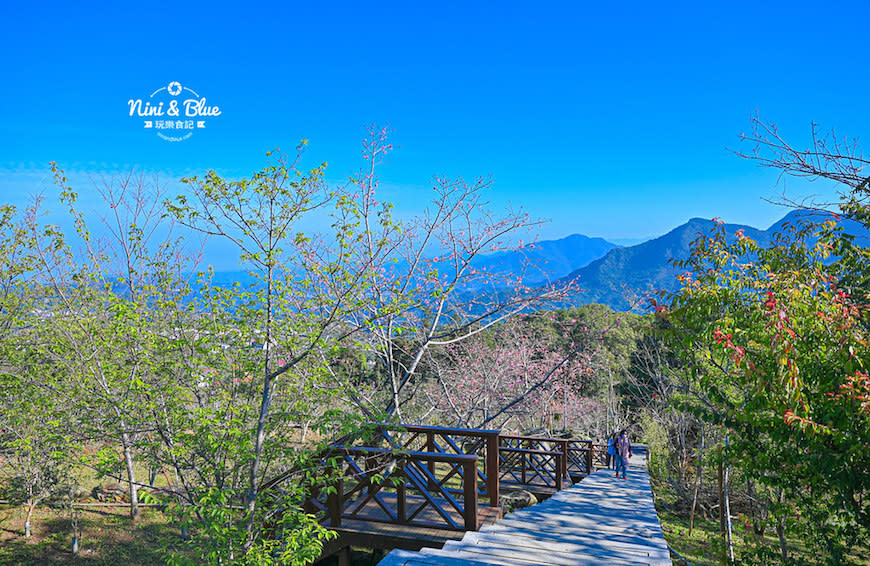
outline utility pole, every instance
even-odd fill
[[[726,463],[724,470],[724,500],[726,524],[726,545],[730,563],[734,563],[733,539],[730,509],[729,484],[730,468]],[[729,444],[729,437],[726,435],[726,450]]]
[[[607,428],[606,435],[609,436],[612,432],[615,427],[615,423],[611,423],[611,416],[614,411],[613,406],[613,387],[612,370],[608,369],[609,386],[608,389],[608,396],[607,419],[606,418]]]
[[[567,390],[569,386],[569,377],[568,372],[563,372],[562,379],[562,395],[563,417],[562,426],[563,424],[563,430],[567,432],[570,430],[569,412],[567,404]]]

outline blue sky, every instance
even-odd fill
[[[658,235],[696,215],[766,228],[786,212],[761,200],[782,193],[776,174],[730,154],[754,112],[779,124],[785,136],[806,146],[811,120],[842,135],[862,137],[869,131],[866,27],[870,10],[866,2],[747,2],[710,3],[462,2],[288,2],[274,5],[206,3],[3,3],[0,8],[3,79],[0,91],[0,200],[21,203],[28,193],[51,190],[48,161],[55,160],[68,171],[86,207],[99,208],[89,176],[117,173],[133,166],[162,175],[173,191],[175,178],[213,168],[227,176],[243,176],[265,165],[265,152],[276,147],[292,148],[301,137],[311,141],[306,163],[329,162],[328,177],[338,183],[360,166],[360,143],[367,124],[390,124],[397,149],[381,171],[386,200],[394,200],[400,214],[419,210],[432,175],[493,177],[492,203],[523,207],[534,216],[552,220],[540,233],[545,240],[578,233],[621,241]],[[194,89],[223,112],[189,139],[175,144],[161,139],[128,114],[128,100],[146,97],[172,80]],[[787,180],[784,188],[794,199],[812,192],[830,198],[833,187]]]

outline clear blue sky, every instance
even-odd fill
[[[492,202],[521,206],[536,216],[553,219],[540,235],[548,240],[577,232],[617,240],[658,235],[696,215],[766,227],[785,213],[760,199],[778,194],[777,175],[731,155],[753,112],[778,123],[788,137],[805,146],[811,120],[853,137],[870,133],[867,26],[868,2],[755,2],[595,2],[287,2],[268,7],[253,3],[161,2],[92,4],[3,2],[0,8],[2,79],[0,91],[0,198],[20,204],[27,193],[51,188],[47,162],[54,160],[67,169],[87,204],[97,206],[87,176],[137,166],[170,179],[212,168],[230,176],[242,176],[264,165],[266,151],[275,147],[292,148],[300,138],[310,139],[309,164],[328,160],[330,178],[340,181],[359,166],[359,145],[366,123],[391,124],[398,149],[381,172],[387,195],[401,212],[417,209],[432,175],[463,176],[493,175]],[[176,80],[220,107],[223,113],[182,143],[165,142],[128,115],[128,99],[141,98]],[[786,182],[789,195],[832,194],[830,186]]]

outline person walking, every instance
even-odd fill
[[[627,479],[626,470],[627,472],[627,463],[632,455],[631,444],[626,434],[626,430],[622,430],[615,444],[617,455],[617,464],[616,477],[619,477],[619,470],[622,469],[622,478]]]
[[[611,462],[613,462],[613,467],[617,466],[615,460],[616,450],[616,440],[617,436],[616,433],[609,435],[607,442],[606,458],[605,459],[606,468],[611,469]]]
[[[613,456],[614,466],[616,472],[616,476],[618,479],[621,469],[624,473],[624,463],[622,459],[621,455],[619,451],[619,433],[614,432],[613,436],[614,452]]]

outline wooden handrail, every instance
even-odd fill
[[[345,436],[313,456],[328,468],[330,459],[336,459],[333,470],[340,473],[328,480],[334,488],[326,492],[316,483],[311,486],[311,496],[305,503],[305,511],[324,513],[333,526],[340,527],[342,518],[430,526],[438,528],[474,530],[478,528],[478,495],[488,496],[490,506],[498,506],[502,479],[509,478],[523,485],[561,489],[567,479],[575,474],[589,474],[598,463],[607,446],[589,440],[506,434],[496,430],[398,424],[375,424],[373,446],[352,446],[353,436]],[[293,472],[287,472],[263,485],[263,489],[273,488]],[[436,510],[436,515],[427,518],[423,508]],[[461,488],[454,482],[461,476]],[[369,510],[374,505],[377,512],[373,515]],[[482,460],[484,469],[477,468]]]
[[[414,520],[424,507],[429,506],[444,520],[443,528],[454,530],[476,530],[478,526],[478,501],[477,464],[479,459],[476,454],[454,454],[373,447],[333,446],[326,462],[334,458],[342,461],[343,474],[332,482],[333,488],[327,497],[325,510],[331,527],[341,527],[342,518],[435,526],[431,522],[415,523]],[[382,487],[389,486],[389,482],[373,482],[369,461],[372,456],[391,461],[391,465],[385,468],[384,480],[388,477],[401,479],[395,486],[395,504],[394,511],[387,505]],[[454,474],[457,466],[462,468],[462,500],[455,499],[444,485],[445,479],[437,480],[429,465],[433,462],[450,464],[453,471],[447,474],[446,479]],[[385,518],[364,518],[358,514],[370,503],[378,505],[389,516]],[[423,505],[417,504],[416,510],[409,507],[409,491],[423,497]],[[450,517],[451,508],[462,518],[459,522]],[[346,489],[344,479],[350,479],[353,486]],[[355,458],[366,459],[362,467]],[[434,498],[430,491],[439,496]]]
[[[587,439],[565,438],[557,438],[541,436],[514,435],[510,434],[500,434],[500,438],[510,439],[525,440],[545,442],[560,442],[564,441],[571,442],[593,442]]]
[[[552,451],[537,449],[506,447],[499,447],[500,454],[501,452],[521,455],[520,465],[521,483],[525,484],[529,483],[528,473],[529,469],[527,462],[529,456],[548,456],[554,459],[554,468],[551,475],[550,470],[536,466],[530,466],[533,472],[533,477],[537,476],[546,482],[545,475],[550,475],[553,481],[553,485],[557,490],[561,490],[563,486],[563,481],[566,477],[562,472],[566,469],[565,454],[561,451]],[[507,473],[513,474],[513,470],[508,470]]]
[[[498,507],[500,497],[500,485],[498,479],[498,460],[499,430],[489,429],[477,429],[401,424],[385,424],[377,425],[388,432],[405,432],[415,435],[404,446],[389,434],[383,434],[384,439],[395,448],[405,450],[408,444],[416,440],[423,445],[426,451],[448,453],[443,450],[451,448],[460,452],[464,449],[452,441],[457,437],[477,439],[483,441],[477,451],[483,459],[484,466],[482,470],[475,470],[483,483],[483,490],[481,494],[489,498],[489,507]],[[446,440],[446,445],[442,447],[435,437],[440,436]],[[430,464],[430,469],[434,464]]]
[[[435,452],[411,451],[394,451],[389,449],[369,447],[332,446],[331,448],[339,453],[360,455],[377,454],[411,457],[418,460],[439,462],[452,463],[477,462],[479,456],[472,454],[454,454]]]
[[[496,436],[501,436],[499,430],[489,429],[478,429],[456,428],[437,426],[411,425],[404,424],[390,425],[385,424],[384,427],[397,430],[406,430],[410,432],[432,432],[438,434],[446,434],[468,436],[477,436],[481,437]]]
[[[506,434],[499,437],[503,439],[525,442],[550,443],[559,446],[563,453],[563,468],[562,472],[565,477],[568,477],[569,462],[573,462],[577,460],[571,458],[570,453],[578,451],[585,452],[585,457],[580,473],[587,475],[594,469],[593,444],[592,440],[564,438],[554,438],[542,436],[514,435]],[[571,447],[571,444],[584,444],[580,449]]]
[[[537,449],[516,448],[512,447],[505,446],[501,446],[499,449],[500,452],[523,453],[532,454],[546,455],[557,456],[555,455],[561,456],[563,452],[559,451],[553,451]]]

